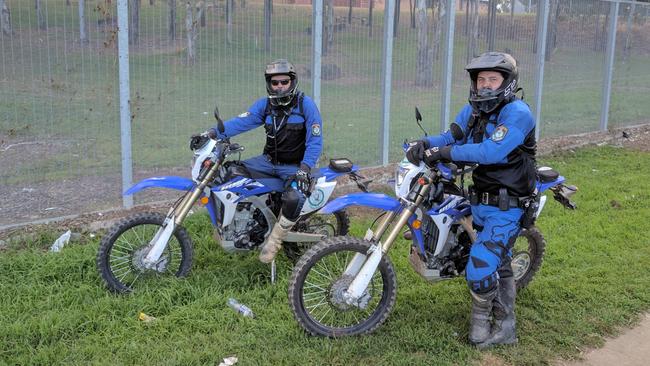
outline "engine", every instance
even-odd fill
[[[461,225],[452,225],[449,234],[442,250],[438,256],[434,256],[439,235],[438,228],[430,217],[426,216],[423,222],[424,245],[427,256],[426,268],[439,271],[440,277],[446,277],[457,276],[464,271],[468,261],[471,244],[470,237]]]
[[[265,235],[268,229],[268,224],[262,212],[249,202],[238,203],[238,205],[231,224],[227,226],[223,232],[223,240],[221,241],[223,248],[230,251],[237,250],[250,250],[264,243]]]

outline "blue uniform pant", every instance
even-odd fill
[[[305,194],[294,188],[290,185],[294,178],[299,166],[296,164],[273,164],[266,155],[260,155],[243,161],[242,162],[249,171],[256,171],[279,178],[282,182],[266,179],[259,179],[260,182],[277,191],[284,191],[282,198],[282,215],[294,222],[298,217],[306,199]]]
[[[489,292],[495,288],[500,277],[513,276],[510,264],[512,254],[511,250],[519,233],[522,210],[518,208],[512,208],[506,211],[501,211],[498,207],[483,205],[474,205],[472,209],[473,221],[479,229],[477,240],[472,246],[466,272],[467,283],[471,290],[480,294]]]

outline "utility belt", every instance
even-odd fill
[[[527,208],[526,202],[532,197],[517,197],[509,195],[506,188],[499,188],[499,194],[495,194],[487,192],[480,192],[475,189],[474,186],[469,186],[469,198],[471,206],[480,204],[498,207],[501,211],[506,211],[512,208]]]

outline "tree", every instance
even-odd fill
[[[232,43],[232,38],[233,16],[235,7],[234,0],[226,0],[226,12],[227,34],[227,43],[230,44]]]
[[[417,35],[417,50],[416,73],[416,86],[429,86],[433,85],[433,50],[429,47],[428,34],[428,26],[426,4],[426,0],[416,0],[416,8],[415,12]]]
[[[369,0],[369,13],[368,20],[369,34],[369,38],[373,37],[372,36],[372,30],[373,20],[372,15],[373,17],[374,0]]]
[[[11,21],[10,10],[6,4],[6,0],[0,0],[0,27],[4,35],[10,36],[14,34],[14,32],[11,25]]]
[[[79,18],[80,30],[80,42],[83,43],[88,43],[89,41],[86,31],[85,10],[85,0],[79,0],[78,7]]]
[[[272,0],[264,0],[264,19],[265,41],[265,46],[264,50],[270,53],[271,47],[271,35],[272,13]]]
[[[169,15],[168,18],[168,35],[171,40],[175,40],[176,36],[176,29],[177,5],[176,0],[168,0]]]
[[[196,42],[198,38],[198,29],[197,25],[200,19],[205,7],[202,1],[197,4],[197,13],[195,16],[192,4],[188,1],[186,4],[186,23],[187,45],[187,65],[193,65],[196,61],[197,56],[196,49]]]
[[[477,56],[477,49],[479,33],[479,7],[478,0],[468,0],[470,6],[468,9],[471,14],[468,18],[469,18],[470,27],[467,29],[470,33],[468,36],[467,48],[467,52],[466,63],[469,63],[473,57]]]
[[[324,41],[322,45],[323,48],[322,53],[323,55],[327,55],[327,53],[331,47],[333,43],[334,25],[334,13],[333,0],[326,0],[323,2],[324,10],[324,30],[323,39]]]
[[[545,61],[550,61],[557,44],[557,33],[559,18],[560,11],[559,4],[559,0],[551,0],[549,14],[549,20],[547,37],[546,42]]]
[[[623,54],[623,62],[625,62],[629,59],[631,51],[631,41],[632,43],[631,35],[632,21],[634,16],[636,4],[632,2],[629,12],[626,24],[625,39]]]
[[[496,0],[489,0],[488,7],[488,18],[487,41],[487,47],[490,51],[494,50],[495,45],[496,29],[496,15],[497,9],[496,5]]]
[[[37,20],[38,28],[41,30],[46,30],[47,28],[46,21],[41,0],[35,0],[35,8],[37,16]]]
[[[396,38],[398,37],[399,25],[400,16],[401,10],[400,11],[401,5],[401,0],[396,0],[395,3],[395,7],[394,26],[394,37]]]
[[[139,25],[141,4],[141,0],[128,0],[129,22],[129,45],[136,45],[139,41]]]

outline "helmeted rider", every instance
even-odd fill
[[[522,216],[522,201],[534,194],[536,181],[535,142],[535,122],[528,105],[514,95],[518,90],[518,72],[516,60],[509,54],[497,52],[487,52],[473,59],[466,67],[471,80],[469,102],[454,119],[465,132],[465,141],[455,141],[450,131],[434,136],[411,142],[407,154],[408,160],[417,165],[422,160],[431,167],[438,161],[454,161],[480,164],[473,172],[473,186],[469,188],[473,221],[478,232],[477,241],[472,245],[466,271],[466,278],[472,298],[472,308],[469,341],[481,348],[496,344],[512,344],[517,342],[514,308],[516,289],[511,266],[511,251],[520,230],[520,220]]]
[[[256,171],[285,180],[285,190],[282,196],[281,216],[273,228],[262,249],[259,258],[263,263],[270,263],[282,247],[282,242],[296,222],[310,189],[311,181],[310,171],[316,164],[322,152],[322,122],[319,110],[313,100],[298,90],[298,78],[294,65],[285,59],[279,59],[268,64],[264,73],[268,96],[259,99],[245,112],[236,117],[224,122],[225,130],[223,134],[219,133],[216,126],[208,130],[210,137],[229,138],[263,125],[266,132],[266,140],[262,155],[242,161],[249,171]]]

